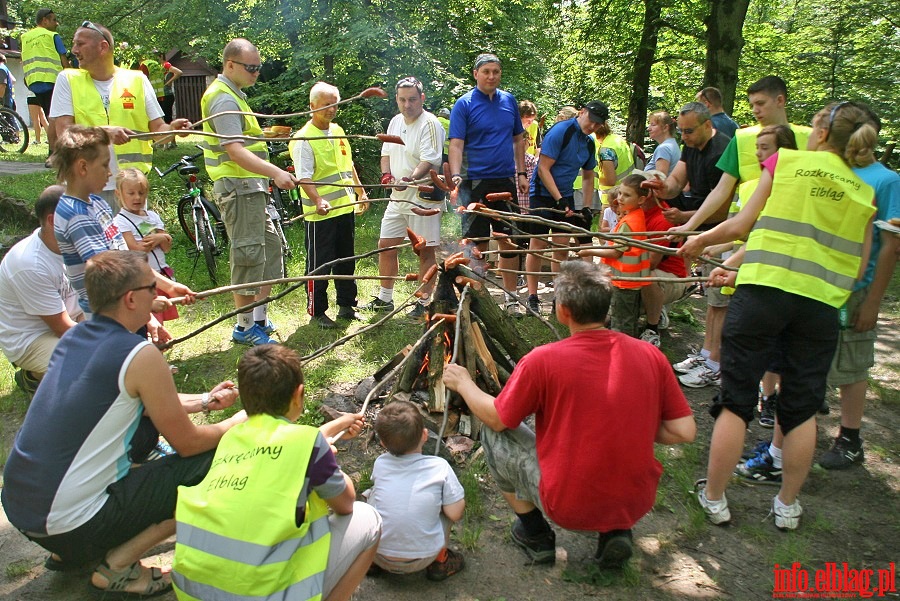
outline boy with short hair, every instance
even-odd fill
[[[398,400],[385,405],[375,420],[375,430],[387,452],[376,459],[372,473],[373,487],[368,491],[368,502],[383,516],[383,534],[374,563],[388,572],[402,574],[425,570],[428,580],[441,581],[461,571],[464,566],[464,556],[448,548],[450,524],[462,518],[465,506],[464,491],[448,462],[441,457],[422,455],[423,447],[429,436],[422,415],[413,403]]]

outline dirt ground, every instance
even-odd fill
[[[592,567],[595,537],[557,529],[557,561],[554,567],[532,566],[508,537],[511,516],[486,473],[479,488],[484,509],[481,517],[455,530],[454,546],[462,550],[468,563],[464,572],[442,583],[431,583],[421,574],[367,578],[353,598],[360,601],[391,600],[516,601],[610,599],[772,599],[775,563],[785,567],[797,562],[810,574],[832,562],[854,569],[888,569],[900,556],[900,466],[900,447],[895,434],[900,428],[900,320],[881,319],[876,368],[872,370],[863,432],[866,456],[865,464],[842,472],[829,472],[815,467],[800,496],[805,511],[799,531],[785,534],[776,530],[768,512],[776,487],[734,482],[727,492],[733,517],[731,527],[721,528],[706,524],[688,493],[692,481],[703,476],[712,422],[706,410],[714,389],[684,389],[699,423],[697,442],[687,449],[660,449],[666,469],[656,507],[634,528],[636,555],[624,574],[601,573]],[[23,538],[0,514],[0,564],[7,568],[0,576],[0,598],[13,600],[74,601],[96,598],[88,585],[88,573],[54,573],[42,567],[46,552]],[[339,461],[348,473],[357,476],[367,473],[378,451],[358,440],[340,452]],[[681,360],[690,345],[701,343],[703,334],[675,324],[662,340],[670,359]],[[816,457],[829,448],[840,419],[837,397],[830,393],[831,414],[820,418]],[[747,447],[771,433],[753,423],[747,436]],[[171,541],[156,550],[171,557]],[[700,318],[702,308],[694,302],[691,312]],[[7,434],[18,425],[2,424]],[[171,593],[158,598],[175,600]]]

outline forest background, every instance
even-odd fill
[[[258,84],[248,91],[255,110],[275,115],[306,109],[310,85],[321,79],[335,84],[347,97],[375,84],[390,89],[400,77],[412,75],[424,82],[428,109],[448,108],[473,85],[471,67],[478,52],[495,52],[503,62],[503,87],[520,99],[532,99],[551,124],[560,106],[600,99],[611,105],[613,129],[642,145],[645,141],[647,113],[660,109],[674,112],[707,84],[723,90],[725,110],[744,126],[755,123],[744,94],[748,84],[769,73],[784,77],[789,87],[788,117],[795,123],[807,124],[814,113],[831,100],[860,100],[868,103],[883,119],[882,145],[900,133],[900,103],[896,102],[900,81],[900,0],[560,0],[431,0],[423,3],[382,0],[223,0],[162,0],[138,3],[133,0],[32,1],[8,0],[8,19],[19,24],[13,36],[31,27],[36,8],[52,7],[61,21],[59,32],[69,47],[75,27],[86,19],[105,25],[115,34],[118,58],[124,65],[148,55],[152,49],[179,49],[219,67],[222,47],[231,37],[245,36],[258,46],[265,66]],[[337,119],[349,133],[380,133],[396,110],[393,102],[372,101],[346,105]],[[376,157],[358,157],[366,164]]]

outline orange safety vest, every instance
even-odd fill
[[[602,258],[603,263],[610,267],[612,276],[641,277],[649,277],[650,269],[649,252],[639,247],[629,246],[618,259]],[[641,232],[646,231],[646,226],[643,209],[638,208],[627,213],[618,223],[613,233],[617,233],[627,226],[626,232]],[[622,289],[633,289],[640,288],[649,284],[649,282],[638,282],[613,280],[613,286]],[[646,236],[634,236],[633,240],[645,240]]]

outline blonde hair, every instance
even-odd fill
[[[573,118],[577,116],[578,111],[575,107],[567,105],[562,107],[559,112],[556,118],[556,122],[565,121]]]
[[[617,202],[618,198],[620,194],[620,189],[619,185],[617,185],[607,190],[606,194],[608,203]]]
[[[874,147],[877,142],[877,130],[869,112],[850,102],[830,103],[813,117],[813,125],[828,130],[825,143],[832,148],[852,167],[864,167],[875,162]]]
[[[124,183],[129,182],[137,183],[141,188],[143,192],[147,192],[149,189],[149,182],[145,174],[136,168],[127,168],[118,172],[115,177],[116,187],[116,192],[121,192]]]

